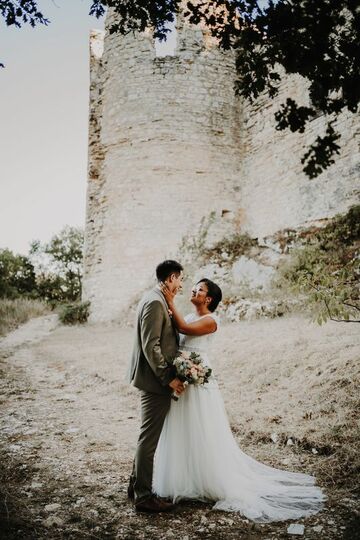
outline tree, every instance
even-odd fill
[[[22,295],[30,296],[32,297],[36,295],[36,283],[34,267],[28,257],[21,255],[16,255],[7,249],[2,249],[0,252],[0,298],[16,298]]]
[[[237,72],[236,93],[253,102],[263,91],[272,99],[276,96],[284,75],[298,73],[308,81],[309,106],[300,105],[289,96],[275,114],[276,128],[280,130],[289,129],[294,132],[304,132],[307,123],[320,114],[324,115],[327,121],[326,132],[316,138],[302,158],[303,169],[309,178],[315,178],[332,164],[340,149],[339,140],[341,135],[334,129],[334,122],[341,112],[347,110],[354,114],[358,111],[360,98],[360,0],[270,0],[265,4],[259,0],[188,0],[184,15],[192,23],[205,25],[223,49],[233,49],[236,54],[236,66]],[[154,37],[163,40],[169,31],[168,25],[183,8],[183,0],[92,0],[90,14],[100,17],[104,14],[106,7],[112,7],[119,16],[109,31],[123,34],[152,27],[154,31]],[[19,26],[24,22],[47,24],[47,20],[37,10],[35,0],[0,0],[0,10],[7,23]],[[20,12],[15,9],[20,4]]]
[[[30,256],[34,261],[37,272],[37,286],[40,297],[50,300],[57,301],[71,301],[78,300],[81,296],[83,249],[84,237],[81,229],[67,226],[59,234],[54,236],[48,243],[42,244],[38,241],[33,241],[30,250]]]

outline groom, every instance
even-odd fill
[[[128,378],[140,391],[141,399],[141,427],[128,492],[129,497],[135,500],[135,509],[144,512],[160,512],[172,510],[174,505],[155,496],[152,492],[153,465],[155,452],[166,415],[170,407],[171,395],[173,391],[180,395],[184,390],[184,384],[175,376],[174,369],[169,363],[174,359],[178,350],[178,336],[168,312],[167,303],[158,285],[143,297],[139,304],[137,314],[135,342],[129,369]],[[156,275],[159,283],[165,283],[171,292],[177,293],[181,288],[183,277],[183,268],[178,262],[171,260],[165,260],[156,267]]]

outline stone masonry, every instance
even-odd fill
[[[354,115],[344,115],[339,120],[342,137],[343,151],[336,164],[312,182],[302,173],[300,159],[306,145],[322,131],[324,122],[322,118],[315,119],[304,135],[276,132],[273,114],[279,104],[289,95],[304,100],[306,96],[304,81],[289,77],[275,102],[262,97],[253,106],[243,102],[234,95],[235,68],[232,54],[220,50],[209,41],[200,29],[180,23],[177,30],[177,48],[174,56],[157,57],[151,32],[124,36],[99,32],[92,32],[90,47],[90,69],[89,159],[83,300],[91,300],[91,319],[95,321],[116,320],[126,308],[151,282],[156,264],[163,259],[175,256],[183,237],[198,228],[201,221],[212,213],[232,222],[234,231],[246,231],[256,237],[270,235],[283,227],[296,227],[343,211],[356,201],[360,166],[359,143],[360,123]],[[112,23],[113,15],[110,11],[106,27]]]

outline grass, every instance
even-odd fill
[[[16,299],[0,299],[0,336],[3,336],[16,328],[21,324],[27,322],[29,319],[50,313],[49,307],[43,302],[37,300],[22,298]]]

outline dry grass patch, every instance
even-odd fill
[[[49,307],[43,302],[39,300],[35,300],[24,298],[19,298],[17,299],[0,299],[0,336],[3,336],[16,328],[21,324],[26,322],[32,318],[44,315],[50,312]]]

